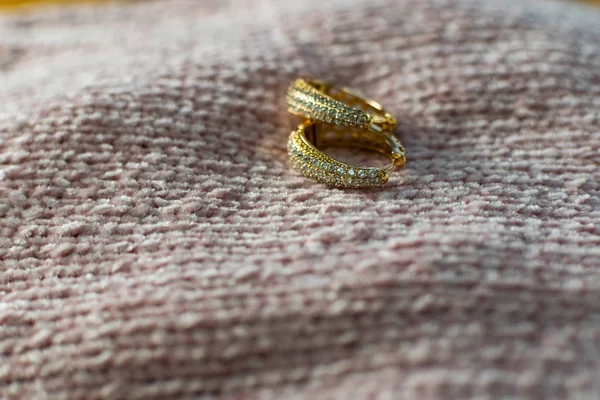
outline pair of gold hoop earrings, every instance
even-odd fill
[[[362,97],[347,88],[333,86],[317,80],[298,79],[291,83],[287,93],[288,111],[307,120],[289,135],[288,152],[292,165],[305,176],[331,186],[360,188],[381,186],[388,181],[388,173],[395,167],[403,166],[406,161],[404,148],[392,132],[396,124],[396,119],[377,102]],[[328,146],[356,147],[381,153],[390,159],[390,164],[384,168],[356,166],[334,159],[319,149]]]

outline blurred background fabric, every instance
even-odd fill
[[[600,11],[587,4],[546,0],[402,0],[210,1],[176,0],[43,7],[0,14],[0,398],[5,399],[478,399],[599,399],[600,390]],[[400,121],[396,133],[407,148],[408,163],[383,189],[339,190],[314,183],[295,172],[287,163],[286,140],[298,120],[286,113],[284,96],[288,83],[298,76],[315,77],[358,89],[385,105]]]
[[[93,3],[123,1],[145,1],[143,0],[0,0],[0,10],[5,9],[30,9],[35,6],[62,5],[69,5],[87,3]],[[574,1],[586,2],[592,4],[600,5],[600,0],[576,0]],[[150,1],[152,0],[145,0]]]

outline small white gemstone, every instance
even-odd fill
[[[351,176],[354,176],[355,174],[355,170],[351,168],[351,169],[348,170],[348,174]]]
[[[336,166],[332,164],[332,165],[329,166],[330,172],[336,172],[337,167]]]
[[[366,173],[365,170],[359,170],[358,172],[358,176],[361,178],[365,178],[366,177]]]
[[[337,172],[341,175],[343,175],[345,172],[345,168],[340,166],[339,168],[338,166]]]
[[[369,175],[372,177],[377,177],[378,175],[377,170],[373,169],[374,170],[370,170]]]

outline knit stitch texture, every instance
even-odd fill
[[[186,1],[176,0],[57,9],[0,17],[0,399],[499,399],[599,399],[600,392],[600,14],[594,8],[551,1],[425,0]],[[407,149],[408,163],[384,188],[369,190],[339,190],[314,183],[290,169],[286,154],[287,135],[299,121],[286,112],[284,94],[289,81],[299,76],[314,77],[356,88],[385,105],[400,120],[397,134]],[[366,160],[369,154],[342,154]]]

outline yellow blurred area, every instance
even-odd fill
[[[9,10],[26,10],[34,7],[46,5],[74,4],[91,3],[107,2],[112,0],[0,0],[0,11]]]

